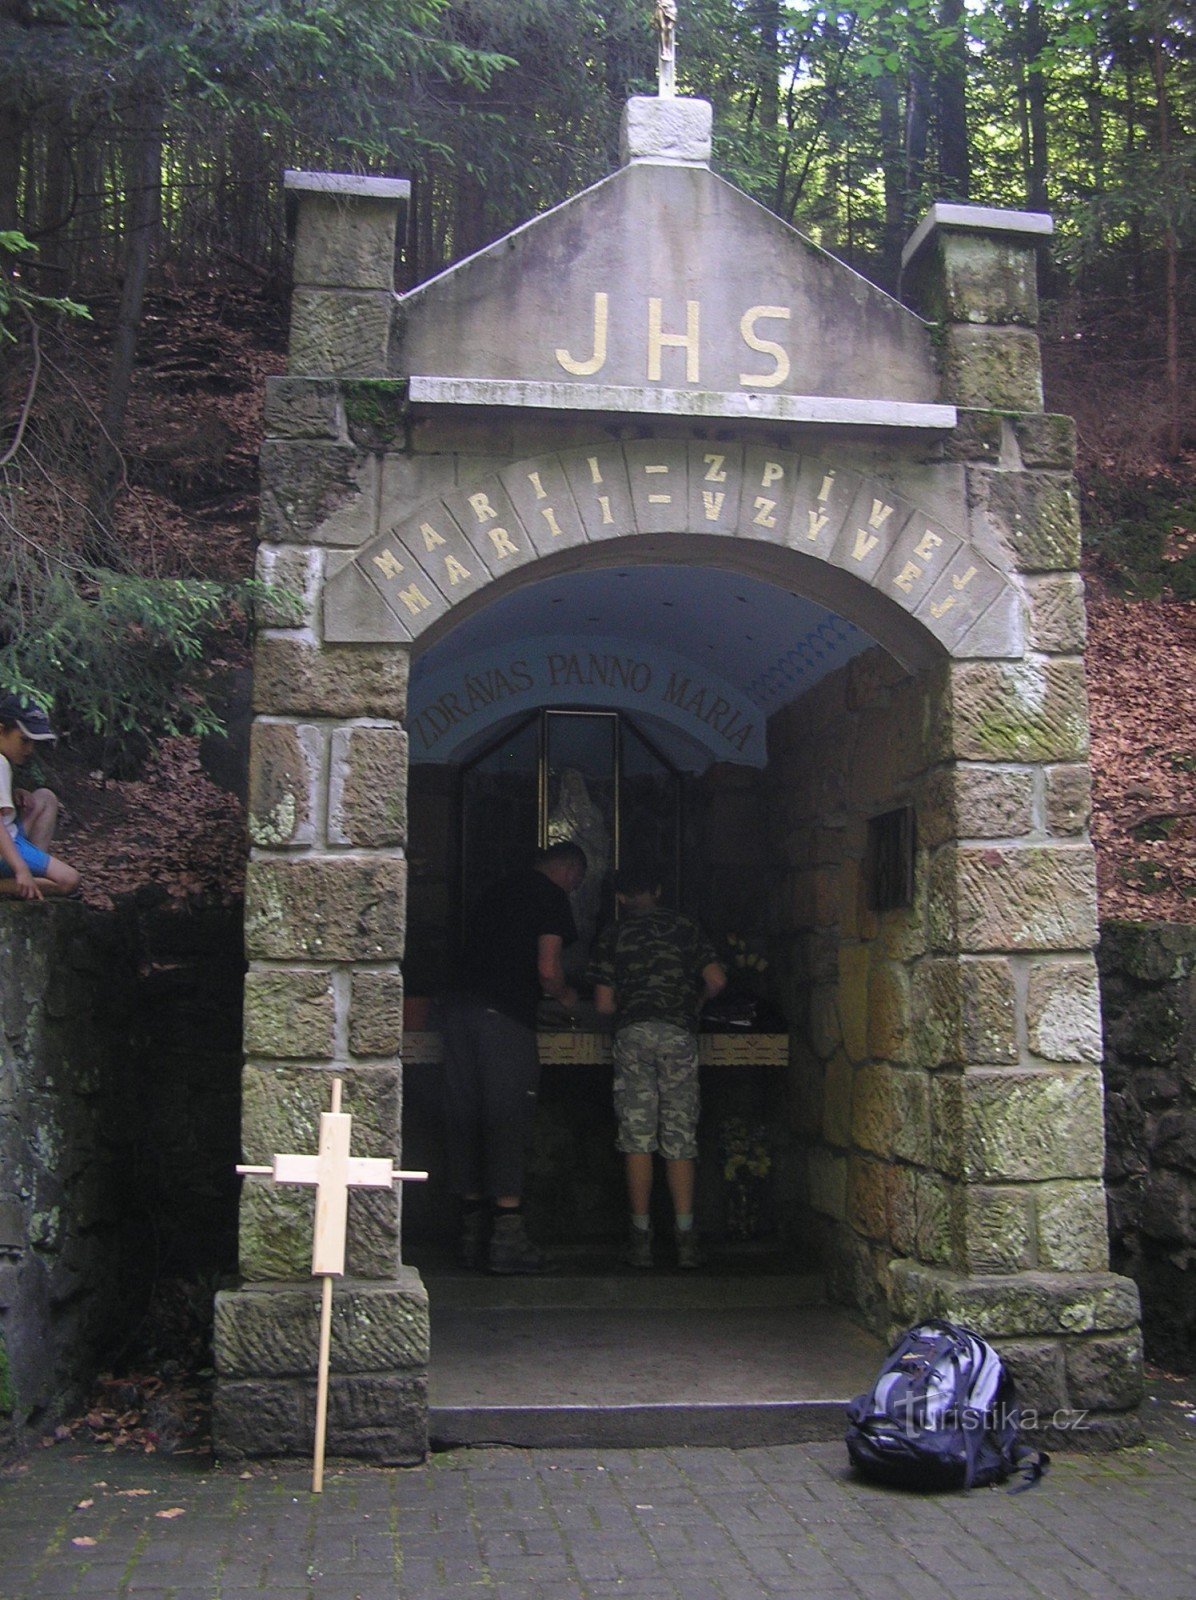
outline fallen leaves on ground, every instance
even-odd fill
[[[87,903],[103,910],[147,885],[155,885],[181,907],[196,899],[227,905],[241,898],[247,845],[243,805],[237,797],[215,785],[202,769],[197,738],[180,736],[163,740],[151,754],[139,778],[121,781],[61,765],[62,784],[56,782],[68,814],[55,848],[82,873],[82,895]]]
[[[202,1378],[185,1374],[171,1380],[155,1374],[115,1378],[109,1374],[98,1379],[91,1405],[80,1416],[56,1428],[53,1434],[42,1440],[45,1447],[77,1440],[99,1445],[110,1451],[126,1450],[146,1454],[191,1453],[208,1448],[209,1386]],[[148,1489],[119,1491],[129,1497],[151,1493]]]
[[[1109,595],[1097,580],[1088,580],[1089,641],[1088,668],[1092,748],[1093,798],[1092,835],[1096,850],[1101,913],[1105,920],[1193,922],[1196,918],[1196,698],[1191,687],[1196,651],[1196,602],[1124,600]]]

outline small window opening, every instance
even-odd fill
[[[880,912],[912,906],[914,897],[915,850],[915,815],[912,807],[903,807],[870,819],[868,826],[868,870],[869,902],[872,910]]]

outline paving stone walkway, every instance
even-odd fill
[[[276,1600],[695,1600],[1022,1600],[1194,1600],[1196,1579],[1196,1386],[1155,1382],[1147,1412],[1148,1446],[1104,1456],[1058,1455],[1040,1486],[1015,1496],[999,1489],[927,1498],[870,1487],[852,1479],[840,1444],[744,1449],[540,1450],[498,1449],[449,1451],[414,1469],[330,1468],[322,1497],[309,1493],[309,1472],[299,1464],[216,1467],[200,1459],[81,1452],[71,1444],[36,1451],[0,1475],[0,1600],[143,1596],[158,1600],[230,1600],[256,1594]]]

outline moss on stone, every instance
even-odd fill
[[[407,382],[383,379],[354,379],[342,381],[342,395],[349,434],[354,443],[367,448],[381,448],[396,443],[404,429],[407,391]]]

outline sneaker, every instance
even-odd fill
[[[705,1265],[705,1255],[696,1231],[692,1228],[686,1230],[674,1229],[676,1253],[676,1263],[679,1269],[696,1269]]]
[[[478,1269],[484,1264],[488,1235],[489,1216],[483,1207],[463,1212],[457,1252],[458,1265],[467,1269]]]
[[[629,1225],[624,1257],[625,1263],[633,1268],[648,1269],[653,1268],[653,1238],[651,1229],[645,1230]]]
[[[545,1259],[543,1254],[527,1235],[523,1216],[517,1212],[507,1215],[498,1215],[494,1219],[487,1260],[488,1270],[495,1274],[534,1274],[544,1270]]]

